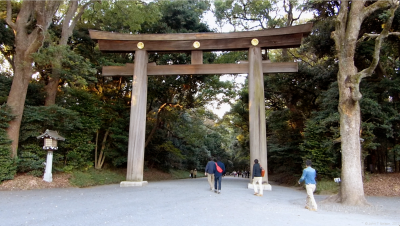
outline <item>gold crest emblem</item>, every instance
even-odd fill
[[[255,38],[251,40],[251,44],[254,46],[257,46],[259,43],[258,39]]]
[[[137,45],[138,49],[143,49],[144,47],[144,43],[142,42],[138,42]]]
[[[193,43],[193,47],[197,49],[198,48],[200,47],[200,42],[196,41]]]

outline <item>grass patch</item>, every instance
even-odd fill
[[[332,180],[322,180],[317,182],[316,191],[317,194],[324,195],[329,195],[338,193],[339,189],[339,187],[338,183],[337,183]]]
[[[117,170],[107,169],[97,170],[92,168],[84,172],[80,171],[73,171],[70,179],[70,183],[75,186],[80,187],[85,187],[101,185],[112,184],[117,184],[121,182],[126,180],[126,169],[121,170]],[[166,180],[185,179],[190,178],[190,172],[183,170],[172,170],[168,173],[155,169],[145,169],[143,173],[143,181],[159,181]],[[197,172],[197,177],[204,177],[204,173]]]
[[[126,174],[120,171],[101,169],[103,170],[97,170],[92,168],[84,172],[78,171],[74,171],[72,172],[72,176],[70,179],[70,183],[78,187],[84,187],[100,185],[111,184],[119,183],[124,180],[125,180]]]
[[[172,179],[185,179],[190,178],[190,172],[185,170],[171,170]],[[197,178],[204,177],[205,177],[204,173],[198,171],[197,174]]]

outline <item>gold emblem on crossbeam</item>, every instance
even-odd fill
[[[255,38],[251,40],[251,44],[254,46],[257,46],[259,44],[259,40]]]
[[[138,41],[137,46],[139,49],[143,49],[144,47],[144,43],[143,42],[139,42]]]
[[[198,48],[200,47],[200,42],[196,41],[193,43],[193,47],[197,49]]]

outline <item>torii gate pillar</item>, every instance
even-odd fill
[[[254,159],[258,159],[261,166],[267,171],[263,179],[263,190],[270,190],[272,189],[268,182],[267,152],[266,139],[265,105],[264,90],[264,83],[262,66],[262,62],[261,47],[250,47],[249,50],[249,57],[248,55],[249,63],[249,104],[250,144],[250,169],[252,175],[252,167],[254,163]],[[253,186],[250,180],[247,188],[252,188]]]
[[[147,84],[148,80],[147,75],[147,71],[148,55],[146,50],[137,50],[135,53],[135,65],[133,74],[130,117],[129,134],[127,169],[126,181],[120,182],[120,187],[141,186],[147,185],[148,181],[143,181],[144,156],[145,144],[146,113],[147,93]]]

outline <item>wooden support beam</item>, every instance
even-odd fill
[[[127,172],[126,180],[133,182],[143,182],[144,155],[146,127],[146,115],[147,93],[147,66],[148,56],[146,50],[140,50],[135,53],[135,57],[136,67],[130,72],[134,74],[132,84],[131,107],[130,115],[129,136],[128,149]]]
[[[251,42],[253,38],[257,38],[259,42],[257,47],[272,49],[300,47],[303,34],[301,33],[294,34],[273,36],[255,37],[250,37],[230,39],[226,40],[220,39],[200,40],[200,47],[196,48],[193,45],[194,41],[190,40],[164,40],[148,41],[126,40],[98,40],[100,50],[104,52],[133,52],[139,50],[138,43],[142,42],[144,45],[143,49],[152,52],[157,52],[161,51],[165,52],[190,51],[229,51],[246,50],[253,46]]]
[[[262,71],[262,65],[261,48],[257,47],[253,47],[249,49],[249,62],[247,65],[249,68],[249,120],[250,142],[250,166],[253,166],[254,159],[258,159],[262,167],[267,170],[267,157],[266,134],[265,108],[264,87],[264,79]],[[267,171],[262,181],[268,183],[268,174]]]
[[[203,51],[192,51],[191,54],[191,63],[192,65],[197,64],[203,64]]]
[[[163,40],[168,41],[183,41],[187,40],[192,41],[213,40],[218,39],[222,40],[242,38],[253,38],[265,36],[274,36],[295,34],[300,33],[305,36],[310,33],[313,25],[312,23],[305,24],[294,26],[253,31],[234,32],[224,33],[205,32],[201,33],[181,33],[159,34],[126,34],[114,32],[107,32],[103,31],[89,30],[90,37],[94,40],[126,40],[130,41],[134,40],[139,41],[159,41]]]
[[[181,65],[156,65],[153,63],[147,65],[147,75],[182,75],[186,74],[195,75],[218,74],[249,74],[249,65],[245,63],[237,64],[203,64]],[[298,71],[298,64],[295,62],[284,62],[276,63],[262,62],[262,73],[292,73]],[[124,66],[103,66],[102,76],[132,76],[132,73],[135,67],[134,64],[127,64]]]

